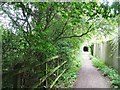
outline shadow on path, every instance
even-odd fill
[[[111,84],[110,85],[110,80],[107,78],[103,76],[102,76],[101,72],[97,71],[97,70],[92,64],[90,59],[89,58],[89,53],[87,52],[83,52],[83,63],[78,75],[77,79],[73,87],[76,88],[110,88]]]

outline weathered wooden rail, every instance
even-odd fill
[[[54,60],[58,60],[56,59],[60,58],[60,56],[55,56],[51,58],[46,60],[46,61],[38,65],[37,66],[37,67],[41,65],[44,65],[45,63],[46,67],[46,75],[39,79],[32,87],[33,89],[39,87],[42,83],[46,81],[46,88],[53,88],[53,87],[59,79],[63,74],[63,72],[64,74],[67,69],[63,69],[63,70],[59,75],[57,71],[67,63],[67,61],[63,61],[62,63],[59,63],[59,60],[57,64],[59,65],[57,66],[53,69],[53,70],[48,73],[47,71],[48,67],[48,63]],[[53,82],[49,85],[47,85],[47,78],[48,80],[50,76],[56,72],[57,74],[57,76],[55,80],[53,80]]]

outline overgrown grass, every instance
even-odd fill
[[[77,53],[75,56],[74,60],[72,60],[72,64],[71,68],[70,68],[65,72],[67,73],[64,73],[60,79],[59,79],[56,87],[57,87],[60,88],[58,87],[63,88],[73,88],[74,83],[77,77],[78,72],[81,66],[81,62],[80,61],[81,57],[80,53]],[[68,63],[68,65],[69,65],[69,64]],[[71,65],[71,64],[70,63],[70,65]]]
[[[94,57],[92,57],[92,61],[93,65],[99,69],[103,72],[104,76],[108,76],[110,78],[112,86],[114,87],[112,88],[120,88],[120,75],[119,75],[117,70],[113,69],[113,68],[106,65],[104,63],[102,60]]]

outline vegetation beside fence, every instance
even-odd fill
[[[62,76],[59,80],[56,86],[57,87],[69,88],[73,88],[74,83],[77,77],[78,71],[80,70],[81,66],[81,53],[79,51],[75,53],[75,58],[71,61],[72,63],[72,67],[67,70],[67,72],[62,75]]]

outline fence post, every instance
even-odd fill
[[[46,61],[46,74],[47,76],[48,66]],[[46,79],[45,83],[46,81],[46,88],[48,88],[48,80]]]

